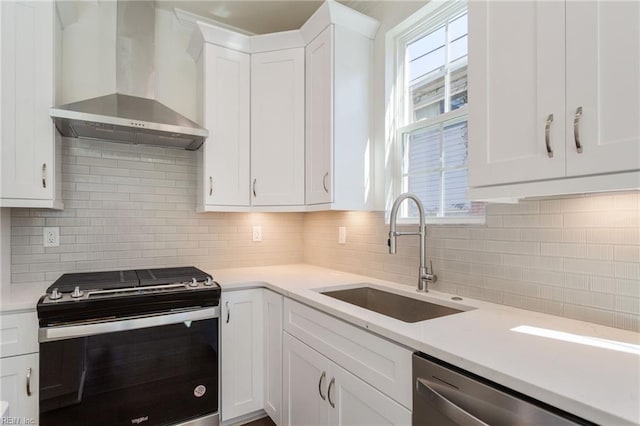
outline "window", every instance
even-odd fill
[[[388,35],[388,43],[395,51],[395,91],[396,95],[395,122],[396,128],[392,135],[396,161],[394,179],[395,196],[402,192],[413,192],[422,200],[428,222],[484,222],[484,203],[468,201],[465,196],[468,181],[467,80],[467,6],[465,1],[450,1],[430,4],[416,13],[425,16],[420,19],[410,18],[411,24],[404,23]],[[407,202],[400,214],[406,219],[417,218],[417,208]]]

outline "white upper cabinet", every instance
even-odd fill
[[[198,187],[198,211],[298,211],[335,209],[360,210],[373,208],[375,197],[373,193],[373,149],[371,140],[373,41],[379,22],[334,1],[326,1],[299,30],[249,36],[198,21],[188,50],[198,62],[201,85],[202,124],[211,132],[200,153]]]
[[[372,208],[374,199],[371,183],[373,179],[371,125],[373,47],[372,40],[378,25],[377,21],[344,8],[345,22],[328,25],[307,44],[306,51],[306,203],[312,209],[366,210]]]
[[[245,53],[211,44],[205,43],[198,61],[198,78],[200,86],[198,91],[203,98],[199,103],[202,108],[201,115],[201,124],[210,131],[210,135],[199,151],[198,172],[198,208],[202,211],[216,210],[231,206],[241,206],[248,207],[250,203],[249,190],[250,166],[249,162],[250,140],[250,55]]]
[[[473,199],[515,198],[608,190],[640,188],[640,37],[640,3],[623,1],[559,2],[536,1],[516,2],[469,2],[469,133],[469,196]]]
[[[56,35],[55,2],[9,1],[0,3],[0,57],[1,61],[0,78],[0,165],[0,207],[31,207],[62,208],[60,189],[57,185],[59,174],[59,142],[49,111],[54,102],[55,60],[55,44],[59,39]]]
[[[304,205],[304,48],[299,48],[251,54],[251,189],[252,205],[257,206],[284,205]]]
[[[563,38],[564,4],[560,2],[500,2],[484,1],[469,3],[469,34],[478,34],[483,37],[469,37],[469,65],[470,95],[469,108],[470,158],[469,175],[470,187],[562,177],[565,173],[564,129],[565,125],[564,78],[564,45],[558,41]],[[547,151],[547,138],[551,152]]]
[[[333,26],[329,26],[306,47],[306,191],[306,200],[307,204],[328,203],[333,202],[333,161],[332,157],[333,149],[333,122],[332,118],[333,108],[333,45],[334,39]]]
[[[640,169],[640,1],[627,1],[596,0],[580,2],[566,1],[566,47],[567,59],[566,82],[567,104],[567,175],[574,176],[598,173],[606,173]],[[578,144],[583,149],[579,153]]]

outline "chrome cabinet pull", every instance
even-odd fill
[[[31,396],[32,395],[31,386],[31,378],[32,368],[28,368],[27,370],[26,379],[26,390],[27,396]]]
[[[549,114],[546,121],[545,130],[545,140],[547,153],[549,158],[553,158],[553,151],[550,144],[550,127],[553,121],[553,114]]]
[[[256,183],[257,179],[254,178],[252,186],[252,192],[254,197],[258,196],[256,194]]]
[[[326,377],[326,371],[323,371],[322,375],[321,375],[319,380],[318,387],[319,393],[322,399],[322,400],[326,400],[326,396],[322,394],[322,384],[324,380]]]
[[[46,188],[46,163],[43,163],[42,168],[42,187],[45,188]]]
[[[230,313],[229,304],[227,300],[225,303],[227,312],[226,323],[229,323],[230,319]]]
[[[486,423],[466,411],[434,389],[434,387],[430,386],[430,382],[424,379],[418,378],[416,380],[416,386],[418,393],[428,398],[431,406],[446,417],[450,419],[458,425],[467,426],[488,426]]]
[[[335,403],[332,401],[331,396],[331,390],[333,386],[335,383],[335,378],[332,378],[329,384],[327,392],[327,396],[329,403],[333,409],[334,407],[335,409]]]
[[[209,196],[212,196],[213,192],[213,183],[212,176],[210,176],[209,179],[210,188],[209,189]]]
[[[583,112],[582,107],[578,107],[574,116],[574,140],[576,148],[578,153],[582,153],[582,146],[580,140],[579,126],[581,117]]]
[[[326,181],[328,177],[329,173],[327,171],[323,177],[323,187],[326,193],[330,192],[329,191],[327,186]]]

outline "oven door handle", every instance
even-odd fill
[[[106,322],[100,322],[77,325],[59,326],[39,329],[39,341],[40,343],[114,332],[124,331],[145,328],[202,320],[215,318],[219,317],[220,310],[219,306],[202,309],[150,316],[130,318],[121,320]]]

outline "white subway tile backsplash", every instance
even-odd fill
[[[536,215],[507,215],[503,216],[503,226],[506,228],[559,228],[563,226],[563,220],[562,215],[556,214],[540,214]]]
[[[46,287],[63,273],[138,267],[193,265],[215,272],[215,268],[302,262],[303,214],[263,214],[259,216],[264,231],[261,245],[251,243],[251,222],[248,214],[220,213],[195,214],[196,153],[160,148],[93,141],[83,141],[64,138],[62,168],[65,210],[12,209],[12,282],[17,283],[36,283]],[[42,248],[42,226],[60,226],[61,247]],[[229,242],[236,242],[240,247],[232,248]]]
[[[382,212],[249,213],[195,213],[196,193],[196,154],[192,152],[102,142],[65,139],[62,160],[64,210],[12,209],[12,282],[47,286],[64,272],[167,266],[190,264],[215,272],[215,268],[252,266],[304,262],[416,286],[419,241],[415,236],[398,239],[398,255],[388,255],[387,238],[388,228]],[[428,254],[440,279],[432,288],[454,294],[631,330],[640,331],[640,192],[621,193],[528,200],[515,204],[487,205],[486,225],[433,225],[428,227]],[[42,226],[60,226],[61,247],[43,248]],[[263,242],[251,242],[251,227],[256,224],[263,226]],[[347,245],[337,245],[337,226],[347,226]],[[415,229],[404,224],[399,230]]]
[[[615,262],[615,276],[619,278],[634,280],[640,281],[640,263],[634,262]]]
[[[440,280],[431,287],[437,290],[527,309],[638,331],[640,326],[640,229],[637,225],[639,193],[621,193],[534,200],[519,204],[491,205],[487,207],[486,225],[428,226],[428,254]],[[384,213],[366,213],[359,217],[366,228],[356,234],[348,222],[349,215],[343,212],[318,212],[305,214],[304,232],[305,262],[396,281],[412,286],[416,285],[418,261],[418,246],[416,238],[399,238],[397,255],[389,255],[386,244],[388,225],[384,221]],[[338,226],[347,226],[348,237],[346,246],[338,246],[335,233]],[[373,254],[373,263],[363,271],[360,265]],[[343,254],[348,247],[359,248],[349,253],[348,262]]]

